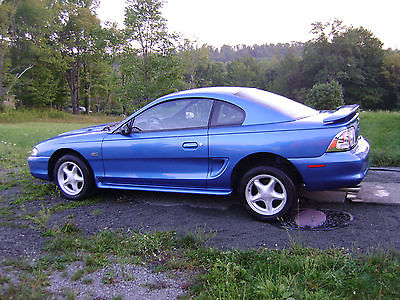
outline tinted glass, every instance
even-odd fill
[[[135,118],[133,126],[137,127],[143,131],[153,131],[166,130],[183,129],[207,127],[212,106],[213,101],[206,99],[184,99],[180,100],[176,100],[164,102],[156,105],[143,112]]]
[[[240,108],[230,103],[219,101],[216,104],[211,124],[213,126],[241,125],[245,119],[245,115],[244,111]]]

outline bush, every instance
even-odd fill
[[[343,97],[342,86],[336,81],[331,81],[327,83],[318,83],[313,86],[309,91],[307,95],[306,104],[307,105],[319,110],[330,110],[335,109],[340,106],[344,105],[344,101]]]

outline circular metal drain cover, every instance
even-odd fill
[[[352,220],[353,222],[353,217],[350,213],[342,211],[327,209],[313,210],[315,209],[298,209],[300,210],[295,210],[288,216],[277,222],[277,225],[282,228],[292,230],[301,230],[322,231],[326,231],[344,227],[348,225]]]

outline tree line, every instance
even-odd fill
[[[343,95],[344,103],[359,103],[363,109],[385,109],[392,110],[400,108],[400,52],[396,50],[383,50],[382,43],[369,29],[345,26],[339,19],[326,23],[317,22],[311,25],[314,38],[305,43],[224,46],[220,48],[204,45],[200,47],[195,43],[169,31],[161,12],[164,0],[127,0],[123,28],[118,28],[115,23],[101,24],[96,14],[100,0],[3,0],[0,5],[0,98],[3,102],[15,96],[16,107],[45,107],[60,109],[70,108],[74,113],[78,113],[80,105],[86,107],[87,112],[127,113],[164,94],[184,89],[209,86],[239,86],[256,87],[283,95],[304,103],[309,95],[320,95],[309,91],[320,86],[339,90],[338,94]]]

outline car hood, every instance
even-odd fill
[[[91,142],[101,140],[103,134],[107,134],[109,132],[109,128],[106,126],[112,126],[117,122],[112,122],[112,123],[97,125],[83,128],[75,130],[62,133],[51,138],[47,140],[43,141],[36,145],[36,147],[51,147],[57,144],[63,144],[85,142]]]
[[[108,127],[120,122],[112,122],[110,123],[104,124],[87,127],[75,130],[62,133],[56,136],[57,137],[63,137],[76,135],[88,133],[93,132],[108,131],[107,127]]]
[[[92,126],[80,129],[62,133],[47,140],[43,141],[39,143],[35,146],[39,151],[42,156],[50,156],[54,151],[58,149],[64,145],[69,145],[66,147],[74,149],[74,145],[85,143],[100,143],[104,137],[106,135],[110,132],[108,127],[116,123],[115,123],[104,124]]]

